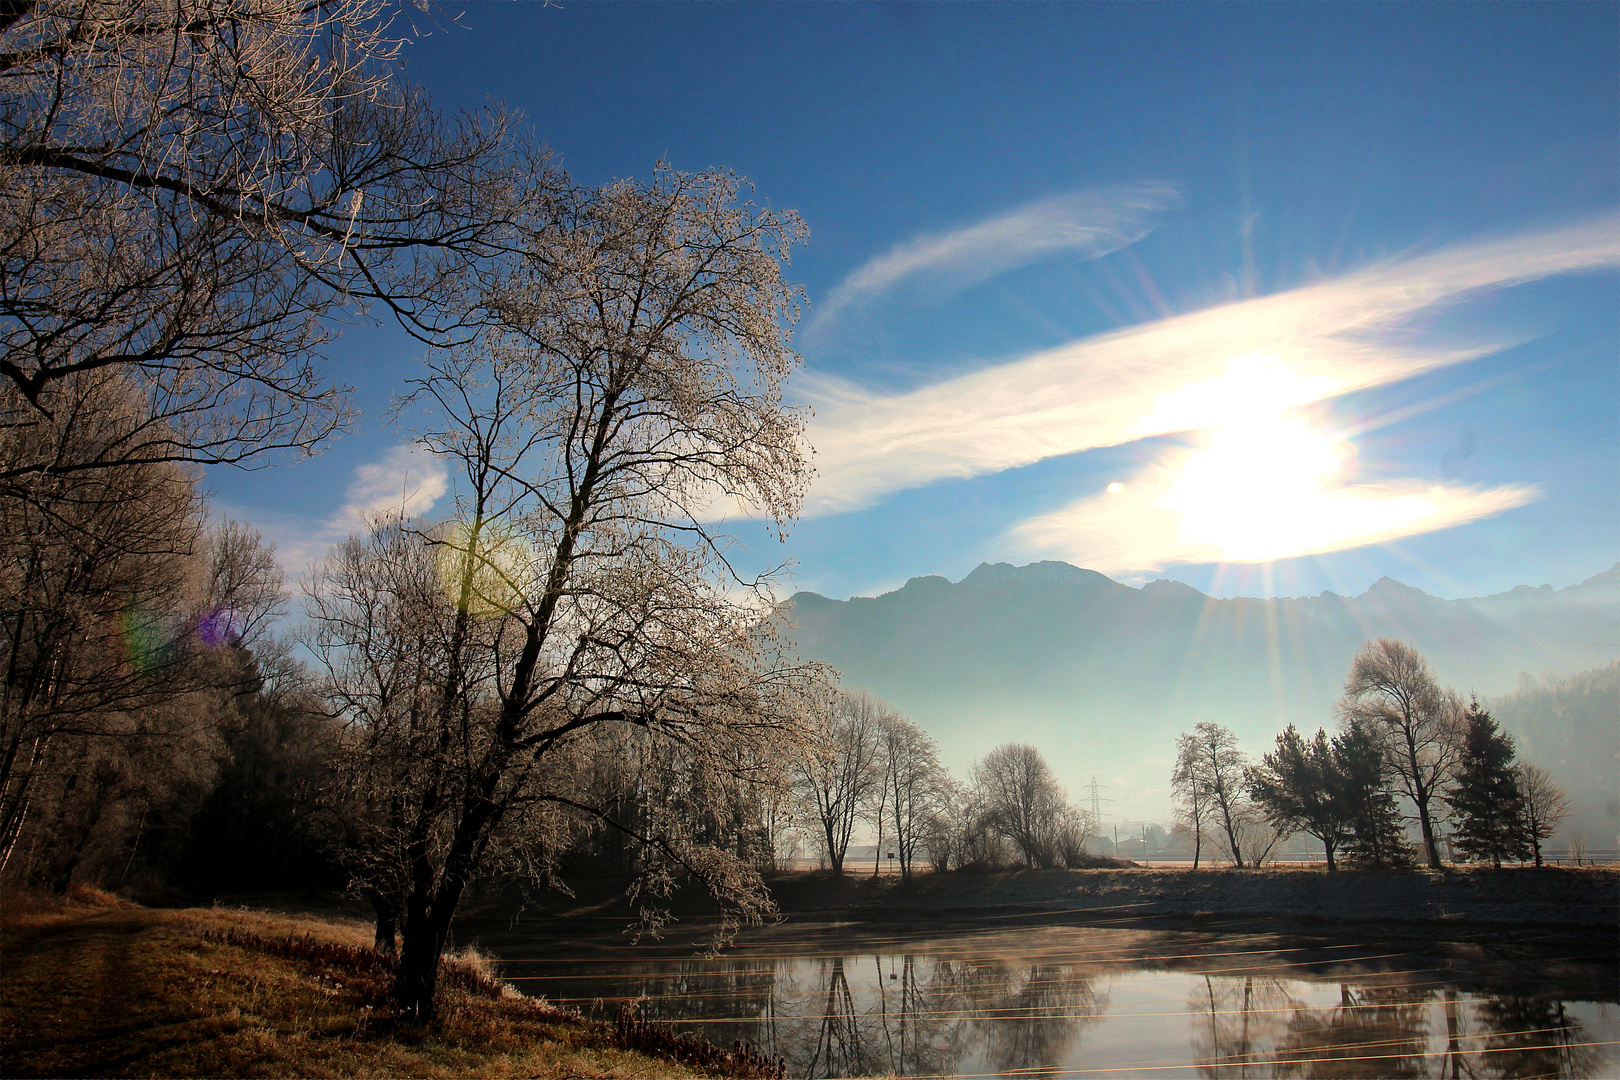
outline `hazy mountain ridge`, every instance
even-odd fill
[[[789,601],[802,653],[837,666],[847,684],[887,697],[938,737],[948,760],[958,768],[996,743],[1019,738],[1039,744],[1073,788],[1094,774],[1123,794],[1167,804],[1166,777],[1174,736],[1202,718],[1233,726],[1251,752],[1258,752],[1289,721],[1308,729],[1334,725],[1333,710],[1354,650],[1368,637],[1387,636],[1411,641],[1427,655],[1442,682],[1486,697],[1519,687],[1522,673],[1567,673],[1608,664],[1620,656],[1620,565],[1564,590],[1524,587],[1485,597],[1446,601],[1385,577],[1358,596],[1214,599],[1183,583],[1160,579],[1138,589],[1060,561],[1020,567],[984,563],[957,584],[940,577],[919,577],[883,596],[838,601],[802,592]]]

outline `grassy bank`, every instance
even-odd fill
[[[365,927],[313,918],[221,909],[154,910],[83,893],[63,903],[46,905],[11,896],[0,909],[0,1037],[7,1076],[428,1077],[633,1077],[706,1075],[628,1046],[690,1052],[693,1047],[664,1047],[658,1030],[588,1021],[500,987],[473,956],[451,963],[438,1019],[426,1028],[400,1023],[386,999],[386,968],[371,957]],[[747,1067],[713,1070],[745,1075]]]

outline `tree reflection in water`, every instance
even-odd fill
[[[1546,998],[1502,996],[1478,1002],[1475,1013],[1485,1033],[1479,1071],[1470,1075],[1497,1078],[1571,1078],[1596,1076],[1602,1062],[1580,1022],[1568,1013],[1564,1001]]]
[[[876,985],[867,1003],[850,986],[844,957],[823,962],[814,997],[823,1003],[812,1043],[805,1037],[799,1046],[778,1044],[775,1051],[787,1057],[791,1075],[810,1077],[877,1075],[937,1075],[955,1072],[968,1049],[981,1051],[990,1070],[1001,1072],[1060,1066],[1070,1051],[1082,1023],[1097,1018],[1104,1007],[1089,976],[1077,965],[1029,965],[997,960],[969,963],[909,955],[888,958],[874,957]]]
[[[1098,998],[1091,979],[1075,965],[1038,964],[1018,968],[998,963],[991,965],[976,965],[969,989],[968,1013],[984,1047],[987,1063],[993,1071],[1002,1072],[1060,1066],[1077,1037],[1081,1024],[1097,1018],[1107,1002]]]
[[[1263,1048],[1270,1045],[1281,1025],[1283,1013],[1296,1003],[1278,979],[1266,977],[1221,978],[1204,974],[1201,985],[1189,997],[1187,1009],[1194,1014],[1191,1044],[1200,1075],[1233,1078],[1271,1076],[1270,1066],[1262,1066]]]
[[[1334,981],[1287,966],[1285,978],[1268,974],[1271,957],[1260,959],[1253,973],[1199,973],[1180,965],[1127,960],[1100,950],[1069,949],[1051,937],[1008,937],[940,939],[910,952],[784,950],[782,954],[641,961],[608,975],[546,976],[545,988],[564,1004],[642,997],[648,1014],[725,1045],[738,1038],[786,1059],[790,1077],[1046,1074],[1158,1067],[1224,1080],[1243,1078],[1437,1077],[1446,1080],[1620,1075],[1614,1057],[1620,1029],[1607,1005],[1536,997],[1483,995],[1457,988],[1453,969],[1410,964],[1382,976],[1351,968]],[[1093,1024],[1105,1025],[1106,1038],[1087,1033]]]
[[[1397,1078],[1428,1076],[1427,1059],[1430,991],[1398,986],[1356,986],[1341,982],[1339,1006],[1325,1010],[1295,1008],[1286,1020],[1286,1030],[1276,1041],[1270,1075],[1321,1080],[1371,1076]]]

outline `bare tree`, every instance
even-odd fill
[[[119,473],[87,472],[30,478],[23,498],[0,499],[0,530],[7,539],[0,579],[1,660],[5,675],[0,700],[0,865],[9,860],[42,782],[54,773],[69,787],[78,782],[68,775],[85,749],[63,744],[101,737],[118,716],[136,715],[191,686],[186,614],[192,610],[191,553],[201,527],[194,478],[179,466],[156,464]],[[117,442],[135,421],[117,396],[117,381],[94,388],[81,387],[83,401],[56,451],[69,461],[94,456],[109,442]],[[37,432],[11,431],[0,434],[8,450],[29,451],[37,444]]]
[[[555,227],[536,235],[523,271],[489,301],[500,320],[473,344],[436,357],[406,405],[426,411],[424,446],[452,462],[456,473],[456,517],[417,536],[430,549],[445,604],[434,611],[434,666],[419,716],[425,744],[413,752],[397,825],[377,851],[399,868],[401,933],[396,995],[405,1013],[425,1018],[433,1012],[439,959],[460,900],[508,831],[549,806],[619,824],[579,797],[575,778],[593,728],[624,725],[673,750],[683,769],[748,781],[750,771],[795,754],[803,738],[801,690],[816,669],[796,662],[770,634],[768,578],[741,579],[727,560],[727,539],[709,524],[726,498],[751,506],[787,528],[808,476],[800,415],[781,406],[782,382],[798,361],[785,340],[800,294],[781,277],[782,260],[803,231],[796,217],[739,201],[740,181],[726,173],[687,175],[660,168],[652,183],[625,182],[569,197]],[[704,844],[685,813],[661,815],[637,840],[643,855],[638,897],[658,899],[685,873],[704,883],[729,919],[757,917],[770,903],[756,872],[733,853]],[[686,787],[683,799],[723,789]]]
[[[1027,744],[1006,744],[991,751],[973,769],[973,781],[982,798],[989,827],[1015,847],[1027,867],[1052,868],[1060,863],[1066,832],[1085,831],[1077,810],[1069,805],[1066,795],[1039,751]]]
[[[893,712],[883,718],[880,725],[883,769],[883,792],[881,798],[886,802],[903,880],[910,880],[917,851],[931,832],[938,832],[934,824],[946,809],[944,804],[949,792],[948,778],[938,759],[937,747],[929,735],[903,716]]]
[[[859,692],[830,691],[820,695],[812,715],[814,737],[798,760],[799,783],[806,807],[806,816],[813,823],[833,874],[841,875],[846,854],[858,823],[867,817],[883,798],[885,777],[882,762],[882,726],[892,711],[875,697]]]
[[[1434,821],[1441,792],[1453,779],[1462,746],[1461,729],[1462,706],[1455,695],[1442,690],[1430,672],[1425,658],[1412,646],[1392,639],[1382,638],[1364,643],[1353,660],[1339,711],[1346,721],[1359,720],[1380,737],[1399,787],[1416,807],[1425,859],[1431,868],[1441,868]]]
[[[258,685],[248,647],[264,643],[266,618],[280,605],[279,571],[256,535],[228,521],[206,530],[193,472],[176,464],[156,463],[118,469],[36,474],[15,486],[23,497],[0,499],[0,527],[7,539],[0,567],[0,839],[0,869],[57,890],[78,876],[117,883],[153,852],[150,840],[181,831],[183,820],[210,791],[225,752],[222,736],[236,720],[238,699]],[[120,395],[116,374],[76,380],[80,398],[56,451],[66,458],[94,456],[141,421]],[[12,430],[0,442],[27,444],[38,432]]]
[[[1203,842],[1214,822],[1214,809],[1204,777],[1203,758],[1197,736],[1191,733],[1185,733],[1178,737],[1176,764],[1172,774],[1171,785],[1175,803],[1174,815],[1177,826],[1185,830],[1192,840],[1195,870],[1199,865]]]
[[[44,452],[0,462],[0,482],[31,473],[168,461],[241,462],[271,449],[311,450],[349,419],[346,393],[324,384],[311,362],[332,332],[327,316],[379,302],[410,332],[433,343],[456,339],[475,310],[473,285],[516,248],[516,222],[550,175],[540,161],[513,144],[504,115],[441,117],[403,77],[397,16],[383,0],[238,0],[19,0],[0,9],[0,285],[0,371],[6,423],[49,427],[66,402],[60,384],[92,371],[121,370],[146,422],[93,458],[63,461]]]
[[[1546,769],[1529,762],[1520,762],[1516,767],[1517,785],[1521,802],[1523,838],[1532,848],[1536,866],[1543,866],[1542,843],[1552,837],[1569,812],[1568,798]]]
[[[1201,812],[1207,812],[1209,826],[1218,829],[1217,837],[1236,867],[1258,865],[1276,843],[1278,833],[1265,825],[1264,817],[1250,798],[1248,783],[1248,761],[1237,745],[1236,735],[1228,729],[1212,722],[1200,722],[1193,733],[1181,736],[1176,777],[1185,777],[1174,782],[1182,789],[1184,809],[1194,797]]]

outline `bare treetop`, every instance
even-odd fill
[[[1364,643],[1353,660],[1339,710],[1346,723],[1360,721],[1379,738],[1402,791],[1414,803],[1429,865],[1436,870],[1441,866],[1435,831],[1436,799],[1452,778],[1460,752],[1461,702],[1442,688],[1430,672],[1426,659],[1413,646],[1393,639],[1381,638]]]
[[[9,425],[27,422],[28,408],[49,415],[57,383],[103,368],[133,368],[148,411],[166,425],[119,459],[242,462],[269,448],[309,450],[347,421],[346,394],[322,382],[310,358],[331,335],[328,316],[380,301],[413,335],[442,344],[469,325],[471,282],[515,248],[515,223],[543,165],[513,149],[504,114],[442,118],[404,78],[396,61],[403,34],[382,0],[310,4],[297,0],[34,0],[0,11],[0,253],[0,371],[17,403],[7,408]],[[6,462],[8,474],[51,469],[49,460]]]

